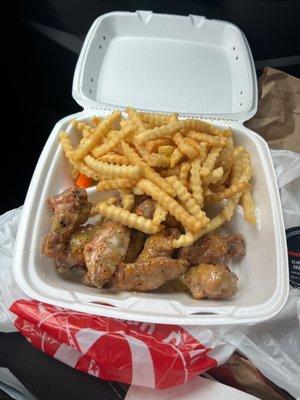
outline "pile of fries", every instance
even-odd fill
[[[98,191],[119,190],[123,206],[116,205],[116,198],[111,198],[96,205],[92,211],[148,234],[154,234],[164,229],[164,221],[169,213],[181,223],[185,231],[172,245],[176,248],[190,245],[203,235],[214,230],[231,219],[238,204],[242,205],[245,220],[253,224],[256,222],[250,182],[252,172],[250,158],[246,148],[234,146],[231,130],[222,130],[206,122],[196,119],[179,119],[177,114],[168,115],[139,112],[132,108],[126,108],[127,118],[122,117],[121,111],[116,111],[105,118],[93,117],[89,123],[74,120],[72,124],[81,132],[82,137],[78,146],[73,149],[69,133],[60,132],[59,138],[63,149],[73,169],[72,173],[80,186],[88,186],[96,181]],[[147,219],[133,212],[135,196],[145,194],[156,202],[156,208],[152,219]],[[207,214],[207,206],[221,201],[222,212],[210,219]]]

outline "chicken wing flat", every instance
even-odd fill
[[[84,282],[88,282],[94,286],[101,288],[105,283],[109,281],[112,276],[115,272],[117,264],[119,263],[126,254],[128,248],[130,235],[130,229],[127,227],[117,222],[108,219],[103,222],[100,228],[89,243],[84,247],[84,257],[87,269],[87,276]]]
[[[92,238],[101,227],[98,225],[87,225],[78,228],[73,232],[64,251],[60,253],[55,257],[57,269],[60,272],[64,272],[68,268],[77,267],[86,268],[84,256],[84,247]]]
[[[182,258],[188,260],[190,266],[193,266],[201,264],[216,264],[222,262],[224,258],[227,259],[237,256],[241,256],[245,255],[245,242],[241,235],[232,235],[227,237],[216,233],[209,233],[200,238],[191,246],[181,248],[178,253],[178,258]]]
[[[46,236],[42,245],[42,251],[44,255],[55,258],[57,254],[63,252],[70,237],[76,228],[87,221],[89,217],[91,208],[91,203],[88,202],[86,190],[74,186],[53,197],[48,200],[49,207],[54,213],[52,220],[50,231],[47,236]]]
[[[181,277],[182,282],[188,287],[193,297],[199,299],[206,297],[212,299],[223,299],[233,297],[237,292],[237,283],[238,279],[236,275],[225,265],[200,264],[187,270]]]
[[[132,290],[145,292],[156,289],[168,281],[175,278],[184,272],[188,264],[185,260],[177,260],[167,257],[156,257],[156,258],[139,261],[130,264],[120,263],[116,272],[113,278],[113,285],[117,288],[125,290]]]
[[[176,260],[171,258],[174,250],[172,247],[172,241],[180,235],[179,231],[175,229],[167,229],[155,235],[149,236],[145,243],[143,250],[135,263],[120,263],[116,272],[113,278],[113,285],[117,288],[125,290],[148,291],[156,289],[166,282],[179,276],[184,272],[188,265],[187,260]]]
[[[171,257],[174,251],[172,244],[173,240],[178,238],[180,236],[180,232],[176,229],[172,228],[170,229],[166,229],[156,234],[149,236],[145,243],[143,250],[139,256],[137,261],[145,260],[157,257]]]

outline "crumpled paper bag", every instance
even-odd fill
[[[255,116],[244,124],[250,129],[260,134],[268,143],[271,148],[276,149],[296,151],[300,153],[300,79],[287,74],[283,72],[266,66],[259,80],[259,89],[258,110]]]

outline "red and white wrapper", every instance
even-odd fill
[[[13,321],[15,326],[33,345],[49,355],[72,367],[100,378],[153,388],[167,388],[182,384],[194,377],[223,362],[232,354],[233,347],[218,339],[210,329],[198,327],[184,327],[180,326],[145,323],[119,320],[67,310],[33,300],[16,300],[11,306],[9,310],[18,317]]]

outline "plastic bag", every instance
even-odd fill
[[[239,330],[234,330],[229,334],[225,334],[223,338],[232,344],[254,364],[259,369],[262,374],[279,387],[282,388],[295,397],[300,398],[300,289],[291,289],[287,303],[283,310],[276,316],[272,319],[263,323],[252,326],[247,331]]]
[[[300,226],[300,154],[285,150],[271,150],[272,159],[277,177],[278,188],[279,187],[285,225],[286,229],[291,227]],[[300,243],[299,245],[299,251],[300,249]]]
[[[285,306],[281,312],[272,319],[263,323],[249,327],[246,331],[238,330],[234,330],[228,334],[224,335],[224,338],[234,345],[240,351],[255,364],[256,367],[270,380],[278,386],[284,389],[295,397],[300,397],[300,290],[291,288],[290,289],[289,297]],[[271,150],[272,157],[277,177],[286,228],[290,228],[300,226],[300,154],[284,150]],[[298,244],[298,250],[300,253],[300,241]]]

